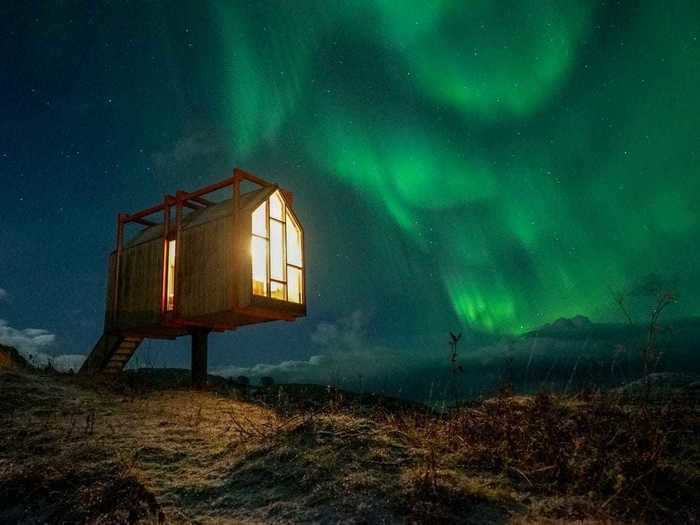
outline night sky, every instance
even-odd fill
[[[5,2],[0,9],[0,341],[54,355],[88,353],[103,328],[106,257],[115,244],[115,214],[148,207],[178,189],[188,190],[225,178],[236,165],[295,192],[295,208],[306,229],[308,317],[300,322],[258,326],[211,338],[210,368],[244,370],[259,363],[301,368],[322,365],[325,353],[344,352],[355,362],[381,363],[416,362],[445,354],[447,330],[465,331],[474,338],[526,332],[561,317],[583,315],[598,323],[620,321],[609,290],[628,287],[652,274],[673,282],[682,297],[668,314],[681,319],[700,315],[700,170],[700,4],[691,0],[662,2],[522,1],[496,2],[366,0],[362,2],[308,1],[292,2]],[[140,358],[158,365],[187,366],[188,339],[145,345]]]

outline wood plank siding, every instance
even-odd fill
[[[161,307],[162,279],[163,259],[164,253],[162,239],[155,239],[127,248],[123,250],[120,266],[118,317],[118,326],[142,326],[160,323]]]
[[[193,319],[225,311],[229,311],[233,309],[234,259],[233,220],[231,215],[224,215],[222,218],[184,228],[181,234],[181,245],[178,250],[178,258],[175,284],[176,288],[176,307],[178,318]]]

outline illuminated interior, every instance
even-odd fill
[[[166,311],[172,311],[174,308],[175,284],[175,266],[176,240],[168,240],[167,255],[166,291]]]
[[[278,190],[276,191],[252,213],[252,239],[251,244],[252,266],[253,294],[295,303],[303,303],[303,245],[302,232],[298,223],[287,210],[285,203]]]

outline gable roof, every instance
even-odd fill
[[[182,225],[183,229],[196,226],[223,218],[224,217],[233,215],[233,199],[229,198],[215,204],[196,210],[191,211],[182,217]],[[278,189],[277,184],[247,192],[240,195],[240,209],[245,210],[252,209],[256,207]],[[163,234],[163,224],[158,224],[143,229],[131,238],[124,242],[124,248],[132,247],[155,239],[162,238]],[[171,224],[171,232],[175,228],[174,224]],[[288,204],[282,192],[280,190],[283,199]]]

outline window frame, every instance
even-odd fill
[[[251,226],[250,230],[251,240],[251,294],[257,297],[270,297],[270,239],[269,216],[269,202],[267,198],[265,201],[258,205],[251,214]],[[252,251],[253,241],[256,238],[261,239],[265,241],[266,251],[266,270],[265,295],[256,294],[253,290],[253,282],[255,281],[253,273],[253,249]],[[253,216],[261,206],[264,208],[264,213],[265,229],[266,235],[264,236],[253,232]]]
[[[251,291],[252,296],[301,305],[305,304],[305,279],[304,256],[304,233],[300,223],[289,206],[281,191],[277,188],[252,210],[250,231],[252,247],[252,239],[256,237],[265,240],[266,244],[267,264],[267,281],[264,295],[254,293],[252,284]],[[272,278],[272,225],[273,221],[281,225],[282,279]],[[287,219],[290,216],[299,235],[301,265],[293,264],[288,261]],[[288,266],[296,269],[301,274],[301,284],[299,292],[299,302],[289,300],[289,285]],[[265,211],[266,237],[253,232],[252,216],[262,205]],[[281,203],[281,219],[273,218],[270,211],[272,197],[276,196]],[[282,287],[283,291],[283,298],[273,297],[272,292],[273,283]],[[252,270],[252,251],[251,254],[251,284],[253,279]]]
[[[287,241],[287,216],[290,217],[299,234],[299,253],[301,265],[290,263],[287,257],[285,257],[285,276],[287,280],[287,287],[286,292],[287,302],[291,302],[295,304],[305,304],[305,274],[304,233],[300,223],[288,207],[285,210],[285,248]],[[289,301],[289,286],[288,267],[290,266],[299,271],[301,276],[301,284],[299,292],[299,302],[293,301]],[[288,254],[285,250],[285,256]]]

